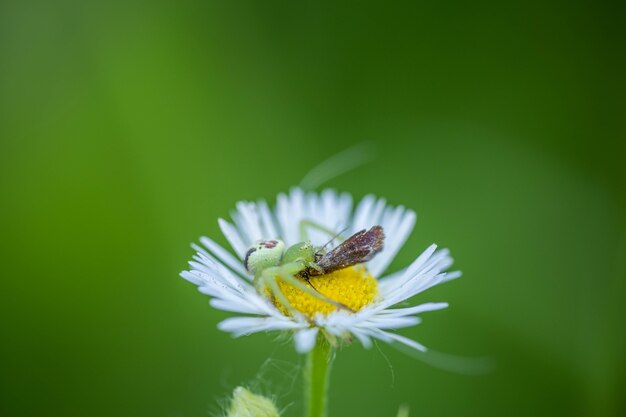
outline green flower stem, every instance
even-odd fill
[[[319,334],[317,338],[316,344],[312,351],[308,354],[304,371],[304,377],[306,405],[307,409],[306,417],[326,417],[329,375],[331,365],[334,355],[331,347],[323,335]]]

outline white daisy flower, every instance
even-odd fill
[[[368,195],[361,200],[353,212],[352,196],[327,189],[319,193],[307,192],[295,187],[287,194],[279,194],[275,208],[271,209],[265,201],[238,203],[232,217],[233,223],[219,218],[220,228],[233,249],[233,254],[206,236],[200,239],[203,246],[191,245],[197,252],[189,263],[191,270],[180,273],[182,277],[198,286],[199,291],[212,297],[210,303],[214,308],[240,314],[220,322],[218,328],[237,337],[265,331],[293,331],[297,351],[303,353],[312,349],[320,332],[333,344],[339,339],[357,338],[365,347],[371,347],[373,338],[388,342],[398,342],[420,351],[427,351],[422,344],[393,332],[393,330],[417,325],[421,320],[417,315],[424,312],[446,308],[449,304],[443,302],[427,303],[410,307],[392,308],[417,294],[433,286],[460,276],[460,272],[443,272],[453,263],[447,249],[437,250],[433,244],[407,267],[385,276],[385,271],[412,231],[416,217],[414,212],[401,206],[395,207],[387,205],[385,199]],[[342,231],[347,236],[379,224],[387,237],[383,250],[368,262],[321,275],[309,277],[310,283],[316,291],[348,308],[340,308],[281,281],[277,281],[281,290],[290,305],[288,309],[267,289],[258,291],[253,282],[254,276],[247,271],[244,260],[251,244],[279,239],[288,247],[304,240],[319,248],[333,238],[329,233]],[[320,227],[305,227],[312,224]]]

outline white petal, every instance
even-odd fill
[[[276,239],[280,237],[275,221],[271,213],[267,204],[264,200],[258,200],[258,206],[263,232],[264,239]]]
[[[322,201],[316,193],[308,193],[305,197],[305,203],[302,221],[307,221],[313,225],[320,226],[324,228],[332,230],[334,226],[330,221],[331,219],[324,213]],[[308,226],[304,228],[304,236],[300,235],[299,240],[309,240],[314,246],[320,246],[326,243],[332,236],[320,229],[314,226]],[[302,225],[299,225],[300,230]]]
[[[343,193],[339,195],[338,204],[334,211],[337,213],[337,222],[336,226],[338,230],[342,230],[347,227],[348,227],[352,209],[352,204],[353,204],[351,195],[347,193]]]
[[[409,278],[415,275],[424,265],[436,250],[437,246],[436,244],[432,244],[421,254],[418,257],[405,271],[405,278]]]
[[[372,224],[369,219],[369,215],[375,203],[376,199],[373,195],[366,195],[357,206],[352,225],[351,233],[356,233],[356,232],[366,228]]]
[[[206,284],[198,287],[198,291],[209,296],[227,301],[227,302],[240,305],[244,305],[248,302],[247,298],[244,294],[238,293],[234,291],[230,288],[217,281],[213,277],[209,277],[209,278]]]
[[[387,239],[384,250],[368,264],[368,268],[373,276],[380,276],[386,269],[393,260],[414,228],[416,217],[415,213],[410,210],[404,211],[402,207],[397,207],[393,213],[390,213],[385,216],[381,224],[386,233]]]
[[[385,292],[387,288],[395,287],[401,281],[399,280],[403,278],[407,268],[406,267],[402,269],[384,276],[378,279],[378,287],[380,292],[383,293]]]
[[[299,227],[304,215],[304,194],[302,190],[294,187],[288,195],[282,194],[278,195],[276,213],[279,224],[283,233],[282,237],[286,245],[289,246],[294,244],[300,241]]]
[[[249,275],[245,269],[243,264],[240,259],[235,258],[232,254],[227,251],[221,246],[211,239],[207,237],[201,237],[200,242],[210,251],[222,262],[234,271],[243,277],[249,279]]]
[[[435,252],[424,264],[422,268],[422,272],[430,271],[434,269],[443,270],[447,269],[448,267],[452,265],[453,261],[449,253],[449,249],[444,248]]]
[[[415,291],[414,294],[417,294],[426,290],[432,287],[449,281],[461,275],[459,271],[457,271],[450,273],[440,273],[430,280],[426,282]],[[452,278],[449,278],[449,275],[452,275]]]
[[[374,330],[372,336],[384,341],[388,342],[393,341],[397,341],[410,347],[423,352],[427,351],[427,348],[421,344],[413,340],[403,336],[394,333],[386,332],[379,330]]]
[[[440,271],[443,269],[449,267],[452,261],[446,249],[434,252],[436,246],[432,245],[421,255],[406,269],[402,278],[395,278],[392,285],[385,285],[380,288],[383,300],[379,305],[385,308],[392,305],[409,298],[433,286],[449,280],[446,273]]]
[[[189,271],[182,271],[179,275],[186,280],[190,282],[195,285],[200,286],[206,284],[206,277],[200,276],[196,274],[194,274]]]
[[[388,293],[385,297],[376,307],[379,309],[386,308],[408,299],[421,292],[431,287],[440,283],[442,277],[446,274],[437,274],[437,271],[433,271],[423,274],[419,273],[404,283]]]
[[[302,327],[302,324],[288,319],[280,319],[273,317],[232,317],[224,320],[218,324],[218,329],[231,333],[236,337],[264,331],[281,330],[296,329]]]
[[[330,225],[332,227],[336,227],[340,226],[341,222],[340,217],[338,197],[336,192],[331,189],[325,189],[321,194],[321,200],[320,205],[322,210],[323,216],[326,220],[326,224]]]
[[[260,217],[257,211],[255,203],[249,202],[239,202],[236,206],[238,215],[233,217],[236,221],[238,229],[242,237],[244,237],[244,243],[248,246],[254,242],[261,240],[263,240],[263,236],[260,223]]]
[[[453,271],[451,272],[447,272],[441,282],[442,283],[444,283],[453,280],[462,276],[462,272],[460,271]]]
[[[222,232],[237,255],[238,255],[242,260],[246,252],[248,246],[243,241],[236,228],[231,224],[223,219],[219,218],[218,221],[219,226]]]
[[[440,310],[448,307],[450,304],[443,302],[436,303],[430,302],[416,306],[407,308],[391,309],[384,310],[379,314],[387,316],[399,316],[419,314],[419,313]]]
[[[436,250],[436,245],[433,244],[422,253],[409,267],[405,269],[400,277],[394,276],[392,283],[390,283],[380,287],[381,295],[384,301],[385,306],[389,306],[397,303],[400,298],[396,295],[401,292],[406,290],[405,286],[412,280],[414,280],[418,277],[423,276],[422,269],[428,260]],[[395,300],[393,303],[390,302],[391,298]]]
[[[427,348],[423,345],[413,340],[397,334],[391,333],[386,333],[393,339],[408,346],[420,351],[425,352],[427,351]]]
[[[372,347],[372,342],[370,337],[359,329],[355,328],[356,329],[352,329],[352,333],[366,349],[368,349]]]
[[[367,322],[368,325],[380,329],[397,329],[401,328],[410,327],[418,324],[422,321],[420,317],[408,316],[395,317],[391,316],[392,317],[378,317],[370,319]]]
[[[370,225],[375,225],[383,223],[382,218],[383,213],[386,207],[386,199],[383,198],[379,198],[375,205],[374,205],[370,214],[369,223],[366,227],[370,227]]]
[[[240,292],[246,289],[252,289],[250,283],[242,278],[235,275],[224,266],[213,258],[202,253],[200,252],[193,256],[194,261],[190,261],[189,264],[193,269],[206,273],[215,279]]]
[[[295,346],[298,353],[307,353],[312,349],[315,344],[319,328],[315,327],[304,329],[296,332],[294,336]]]
[[[220,310],[239,313],[244,314],[264,314],[264,311],[253,304],[247,303],[237,303],[230,301],[223,300],[223,299],[214,298],[209,301],[211,306],[215,308]]]

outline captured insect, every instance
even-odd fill
[[[262,293],[267,288],[278,301],[293,314],[294,310],[278,285],[277,280],[281,280],[311,296],[340,308],[353,312],[349,307],[326,296],[317,291],[309,282],[309,277],[323,275],[369,261],[379,252],[383,249],[385,235],[382,226],[374,226],[368,230],[362,230],[349,237],[329,252],[324,251],[325,246],[319,247],[313,246],[310,241],[296,243],[285,250],[285,244],[280,240],[269,240],[256,243],[250,246],[245,255],[244,263],[247,271],[254,275],[254,283],[258,291]]]

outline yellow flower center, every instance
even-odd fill
[[[309,282],[318,292],[333,300],[346,306],[355,311],[358,311],[375,300],[378,293],[377,280],[371,276],[363,265],[358,265],[319,276],[310,277]],[[307,316],[312,318],[318,313],[325,315],[336,310],[336,306],[304,292],[283,281],[278,281],[278,285],[292,307]],[[290,315],[288,310],[273,296],[274,305],[286,315]],[[300,280],[306,283],[305,279]]]

